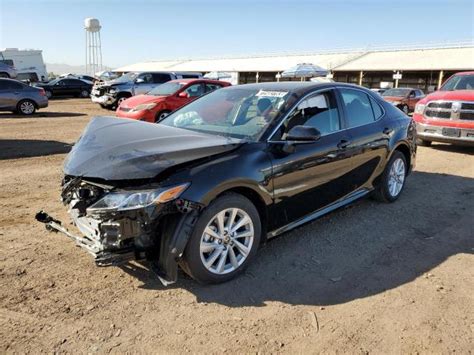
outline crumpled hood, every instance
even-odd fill
[[[67,175],[114,180],[139,179],[152,178],[169,167],[229,151],[240,145],[241,140],[214,135],[205,134],[168,126],[112,117],[94,117],[87,126],[81,137],[69,154],[64,164],[64,173]]]

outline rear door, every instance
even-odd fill
[[[338,91],[342,102],[349,141],[346,148],[350,153],[352,157],[351,164],[351,170],[350,189],[354,190],[364,187],[369,187],[375,173],[381,169],[384,165],[389,153],[389,140],[396,127],[391,126],[391,121],[384,119],[384,113],[383,109],[372,96],[361,90],[353,88],[340,88]]]
[[[12,101],[15,96],[13,92],[11,91],[9,83],[9,80],[4,80],[0,79],[0,109],[7,109],[12,108]]]

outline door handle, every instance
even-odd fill
[[[339,149],[343,149],[350,145],[352,143],[348,140],[343,139],[343,140],[340,141],[337,145],[337,146]]]
[[[383,134],[388,135],[390,135],[394,130],[390,128],[386,127],[388,128],[384,128],[383,133]]]

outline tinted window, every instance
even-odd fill
[[[424,94],[421,90],[416,90],[416,93],[417,97],[421,97],[425,95]]]
[[[205,91],[206,93],[209,92],[213,91],[217,89],[221,88],[221,86],[217,84],[213,84],[207,83],[209,84],[205,84]]]
[[[190,78],[190,79],[195,78],[200,78],[200,75],[196,74],[183,74],[181,75],[180,75],[183,79]]]
[[[153,74],[152,75],[153,79],[153,83],[157,83],[159,84],[164,83],[171,80],[171,76],[168,74],[159,73],[155,73]]]
[[[340,89],[343,100],[343,103],[345,107],[347,123],[349,128],[360,126],[370,123],[374,122],[375,118],[371,103],[368,95],[363,92],[358,90],[346,89]]]
[[[79,80],[71,79],[67,79],[63,81],[66,83],[64,84],[71,86],[80,86],[84,84],[85,83]]]
[[[199,83],[200,84],[195,84],[190,86],[185,90],[183,91],[186,92],[189,96],[190,97],[198,97],[203,95],[203,88],[201,84]]]
[[[146,73],[144,74],[140,74],[137,78],[137,79],[141,79],[144,81],[141,83],[152,83],[152,74]]]
[[[283,130],[282,139],[285,139],[286,135],[294,126],[301,125],[310,126],[317,129],[324,135],[340,130],[340,123],[337,105],[333,92],[325,92],[308,98],[301,102],[282,125]]]

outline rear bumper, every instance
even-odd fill
[[[45,97],[40,98],[42,99],[37,100],[37,104],[38,108],[44,108],[48,107],[48,103],[49,103],[48,99]]]
[[[468,145],[474,145],[474,129],[468,128],[453,127],[437,125],[433,125],[417,122],[416,121],[417,132],[417,136],[423,140],[448,143]],[[455,135],[452,135],[454,131]],[[446,130],[449,129],[450,131]]]

